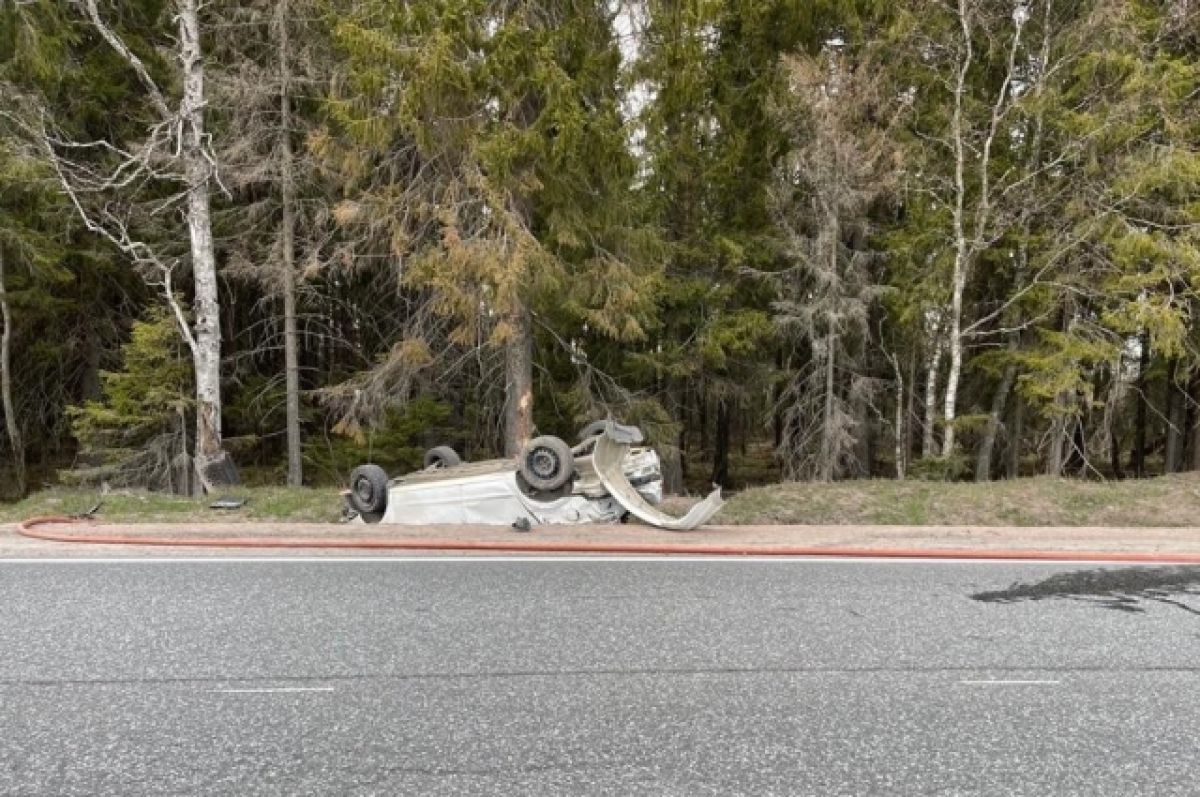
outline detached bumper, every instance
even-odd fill
[[[671,516],[650,504],[630,482],[623,469],[623,464],[630,447],[628,443],[618,442],[608,434],[598,437],[593,457],[594,468],[608,493],[628,511],[642,521],[661,528],[673,531],[685,531],[694,529],[710,520],[724,504],[719,487],[681,518]]]

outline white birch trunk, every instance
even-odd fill
[[[200,483],[207,490],[214,486],[207,475],[208,465],[222,458],[220,369],[221,353],[218,288],[210,208],[209,183],[213,176],[213,165],[206,151],[204,74],[197,0],[178,0],[177,5],[183,95],[180,108],[180,154],[185,170],[187,190],[187,219],[194,284],[193,319],[196,419],[195,464]]]
[[[968,76],[974,57],[972,38],[972,0],[958,0],[958,13],[963,47],[954,82],[954,108],[951,124],[951,134],[955,161],[953,217],[954,259],[948,340],[950,359],[943,413],[945,425],[942,458],[947,459],[954,453],[956,442],[957,397],[961,379],[964,351],[964,338],[962,326],[963,298],[973,260],[982,245],[992,219],[990,153],[1010,102],[1009,90],[1016,71],[1016,59],[1026,18],[1024,9],[1015,10],[1013,18],[1015,29],[1008,53],[1007,69],[991,111],[987,131],[978,158],[979,193],[972,228],[968,231],[965,218],[967,193],[965,176],[967,152],[966,132],[963,119]]]
[[[943,410],[944,426],[942,457],[947,458],[953,453],[955,442],[954,422],[956,418],[958,385],[961,375],[963,352],[962,329],[962,306],[967,274],[969,251],[964,219],[966,195],[965,175],[966,147],[963,116],[967,76],[973,60],[972,35],[968,0],[957,0],[963,51],[955,76],[954,93],[954,106],[951,124],[951,133],[954,156],[954,201],[952,205],[954,252],[951,298],[947,339],[950,351],[950,361]]]
[[[944,339],[939,333],[933,343],[926,369],[926,379],[924,403],[925,409],[922,448],[922,458],[932,458],[935,454],[935,430],[937,422],[937,388],[941,362],[944,352]]]

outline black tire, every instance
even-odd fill
[[[435,466],[442,468],[450,468],[462,464],[462,459],[454,449],[448,446],[438,446],[426,452],[423,460],[425,469]]]
[[[541,436],[530,441],[523,447],[518,460],[518,471],[534,490],[541,491],[554,491],[564,486],[574,477],[574,459],[570,448],[562,439],[552,436]]]
[[[387,504],[389,481],[385,471],[379,466],[374,464],[365,464],[355,468],[350,474],[350,505],[363,516],[383,512]]]

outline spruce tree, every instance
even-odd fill
[[[383,242],[405,288],[427,295],[434,314],[454,320],[449,342],[465,348],[478,344],[502,349],[505,356],[505,449],[512,455],[533,432],[533,367],[538,326],[553,323],[559,340],[584,334],[628,342],[643,338],[653,313],[656,267],[644,259],[645,236],[638,228],[627,196],[636,175],[620,110],[620,59],[608,4],[591,0],[563,3],[474,1],[466,4],[426,3],[410,7],[372,1],[335,5],[334,31],[350,65],[344,93],[332,103],[333,137],[315,142],[319,151],[342,166],[348,198],[338,212],[346,227],[372,231]]]

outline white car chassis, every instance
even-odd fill
[[[572,449],[574,477],[559,490],[543,491],[531,489],[513,460],[496,460],[430,468],[388,481],[386,505],[380,512],[355,512],[351,522],[411,525],[472,524],[531,526],[553,524],[618,523],[629,514],[648,524],[677,532],[694,529],[710,520],[723,505],[719,487],[682,517],[671,516],[657,507],[662,497],[661,463],[655,450],[631,445],[641,441],[640,431],[608,422],[603,430]],[[353,496],[347,490],[348,503],[354,505]]]

